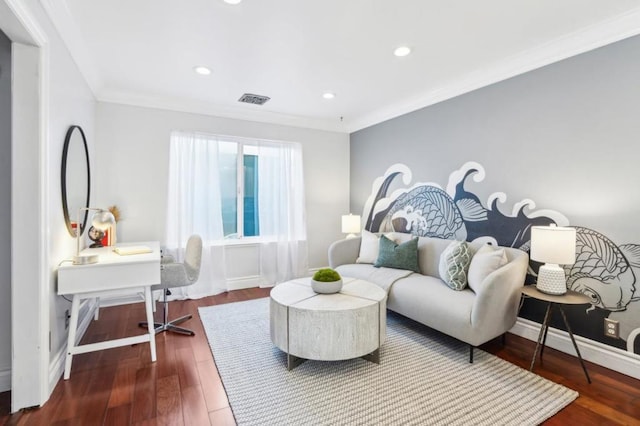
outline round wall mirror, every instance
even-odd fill
[[[80,126],[74,125],[67,130],[64,144],[61,169],[61,188],[64,219],[69,233],[74,237],[76,236],[76,229],[79,227],[81,234],[85,227],[87,219],[88,211],[84,211],[80,218],[80,223],[78,223],[78,210],[84,207],[89,207],[90,195],[90,169],[88,148],[84,132]]]

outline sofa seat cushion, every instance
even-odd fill
[[[475,293],[468,288],[460,291],[453,290],[438,278],[415,274],[396,281],[388,292],[387,308],[458,339],[468,342],[474,342],[474,338],[471,323],[471,312],[476,298]]]
[[[379,268],[369,264],[347,264],[336,267],[336,271],[343,277],[348,277],[366,280],[379,286],[386,291],[398,280],[414,273],[410,271],[397,269],[381,267]]]

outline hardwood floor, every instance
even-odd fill
[[[191,312],[195,318],[183,324],[197,333],[194,337],[165,333],[157,336],[158,361],[151,364],[148,345],[143,344],[74,356],[70,381],[60,380],[49,400],[43,407],[10,415],[10,392],[0,393],[0,425],[207,425],[234,425],[235,421],[197,314],[197,307],[233,302],[267,296],[270,289],[250,289],[231,292],[198,300],[170,302],[170,317],[174,318]],[[578,391],[580,395],[578,399],[544,424],[548,425],[640,425],[640,381],[587,362],[593,384],[588,384],[576,358],[551,349],[545,349],[544,365],[536,364],[536,373]],[[83,344],[143,332],[136,324],[145,318],[143,304],[135,304],[101,309],[99,321],[93,321],[83,339]],[[524,368],[528,368],[534,348],[534,342],[509,334],[504,347],[498,339],[483,346],[483,349]]]

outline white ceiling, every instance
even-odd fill
[[[266,122],[350,132],[606,44],[640,33],[640,0],[436,0],[245,0],[235,6],[216,0],[41,0],[98,100],[164,108]],[[262,106],[237,103],[238,98],[245,92],[270,96],[271,100]],[[393,49],[402,44],[412,47],[412,54],[403,58],[394,57]],[[208,77],[193,73],[195,65],[207,65],[214,72]],[[321,98],[325,90],[337,94],[333,101]]]

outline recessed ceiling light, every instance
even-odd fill
[[[394,55],[398,57],[403,57],[408,55],[411,53],[411,49],[409,47],[405,46],[400,46],[394,50]]]
[[[242,0],[223,0],[227,3],[230,4],[235,5],[239,4]]]
[[[193,68],[195,72],[201,75],[210,75],[211,73],[211,69],[207,68],[209,67],[201,66],[197,66]]]
[[[322,95],[324,99],[331,99],[335,98],[335,94],[331,92],[326,92]]]

